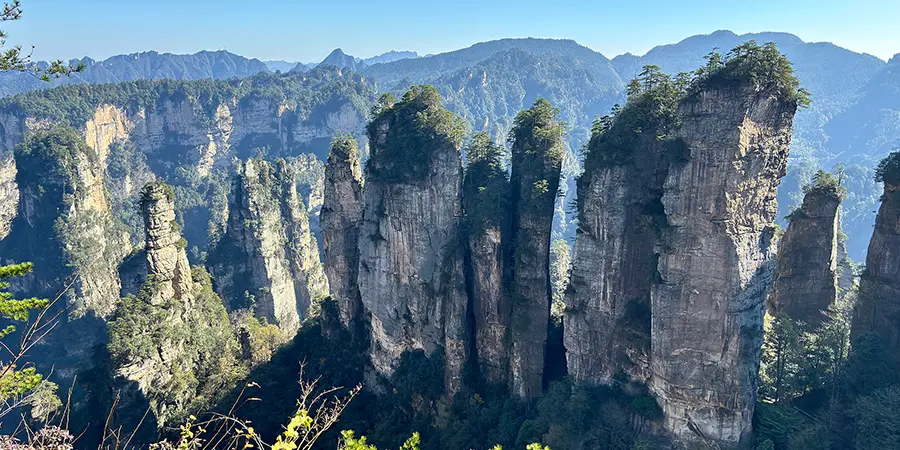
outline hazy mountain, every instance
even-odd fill
[[[189,55],[162,54],[152,51],[125,55],[118,55],[98,62],[86,57],[80,61],[86,65],[85,70],[68,78],[63,77],[50,83],[45,83],[30,74],[16,73],[0,73],[0,96],[4,96],[66,84],[107,83],[148,79],[163,79],[168,78],[190,80],[207,78],[224,79],[235,77],[244,77],[268,70],[266,64],[256,59],[250,59],[224,51],[203,51]]]
[[[421,57],[416,52],[412,51],[392,51],[394,50],[369,58],[363,59],[363,62],[367,65],[371,65],[383,63],[387,63],[405,59],[417,58]]]
[[[271,61],[263,61],[269,71],[273,72],[278,71],[284,72],[288,72],[295,68],[299,64],[303,63],[292,62],[280,60],[273,60]]]
[[[561,117],[570,127],[570,137],[577,146],[587,138],[591,122],[596,115],[606,114],[613,104],[622,100],[622,82],[607,59],[600,54],[591,52],[543,53],[530,52],[520,48],[511,48],[497,53],[471,66],[425,81],[438,86],[448,107],[468,120],[475,130],[487,130],[502,142],[518,111],[529,108],[537,98],[546,98],[556,107],[560,109]]]
[[[758,43],[773,42],[791,61],[804,86],[812,92],[814,103],[818,109],[832,109],[847,105],[852,99],[853,93],[884,65],[883,61],[871,55],[857,53],[826,42],[809,43],[792,34],[768,32],[738,35],[730,31],[717,31],[712,34],[693,36],[674,44],[657,46],[642,56],[627,54],[616,57],[611,61],[624,80],[637,76],[643,65],[652,64],[660,66],[664,72],[673,73],[693,70],[704,63],[704,56],[715,49],[724,54],[737,45],[755,39]]]
[[[875,162],[889,152],[900,148],[900,54],[897,54],[868,81],[859,91],[855,103],[835,117],[825,128],[832,138],[828,144],[828,148],[838,160],[850,162],[859,162],[862,156]]]
[[[471,66],[490,57],[499,52],[516,48],[532,54],[546,54],[551,53],[566,55],[584,60],[599,59],[604,62],[608,61],[604,56],[571,40],[523,38],[525,39],[504,39],[479,43],[465,49],[414,59],[405,59],[389,63],[372,66],[365,69],[364,74],[378,82],[383,89],[403,89],[403,85],[418,83]]]
[[[329,65],[335,66],[339,68],[346,68],[348,67],[354,71],[359,71],[366,67],[366,63],[359,59],[346,54],[339,48],[337,48],[322,61],[318,66]]]

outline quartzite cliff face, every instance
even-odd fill
[[[145,227],[145,241],[147,274],[144,297],[124,301],[147,302],[152,306],[143,314],[150,314],[158,308],[166,313],[156,317],[161,323],[151,324],[158,327],[180,324],[192,313],[195,291],[198,287],[193,281],[185,250],[184,240],[175,219],[174,193],[172,187],[160,182],[146,184],[141,193],[141,205]],[[154,349],[141,357],[129,356],[116,371],[125,380],[136,383],[136,387],[145,395],[151,398],[156,390],[173,382],[173,367],[179,367],[183,370],[190,370],[192,361],[184,360],[183,349],[186,343],[173,340],[152,340]],[[154,412],[160,423],[165,422],[167,405],[153,402]],[[150,330],[129,330],[146,333]],[[116,329],[115,319],[112,328]]]
[[[251,308],[255,315],[277,325],[289,335],[295,333],[306,316],[313,301],[327,295],[328,285],[320,263],[317,244],[310,231],[307,213],[297,191],[294,172],[283,159],[272,164],[260,159],[251,159],[244,163],[239,175],[235,177],[226,232],[210,255],[209,266],[215,281],[216,290],[224,299],[230,299],[232,308]]]
[[[508,279],[512,308],[510,320],[510,391],[519,398],[531,398],[541,394],[550,311],[551,288],[549,276],[550,248],[550,235],[563,155],[562,130],[553,108],[546,100],[540,99],[531,108],[520,113],[510,135],[513,141],[510,186],[511,191],[510,206],[512,212],[511,229],[511,275]]]
[[[69,383],[77,370],[88,367],[95,346],[105,340],[102,323],[112,312],[119,297],[120,285],[117,269],[129,248],[124,228],[111,215],[103,184],[104,175],[103,160],[71,129],[64,127],[53,127],[43,130],[35,130],[16,151],[17,166],[16,183],[21,196],[16,217],[12,224],[9,236],[0,243],[0,251],[5,263],[30,260],[36,265],[34,274],[21,280],[12,288],[31,296],[52,298],[58,291],[66,293],[53,307],[62,312],[62,322],[49,334],[36,359],[38,364],[56,365],[55,374]]]
[[[661,281],[653,286],[651,297],[652,323],[651,390],[664,411],[666,428],[679,440],[709,439],[735,443],[750,431],[757,387],[764,301],[771,277],[769,259],[775,254],[773,222],[777,213],[776,188],[785,172],[796,102],[782,100],[773,89],[757,92],[748,82],[735,85],[702,87],[679,105],[680,126],[675,136],[683,142],[685,160],[670,165],[662,200],[667,221],[660,252],[658,268]]]
[[[303,154],[315,154],[324,159],[329,140],[339,130],[360,134],[364,123],[364,114],[358,105],[372,101],[372,91],[359,77],[330,69],[318,69],[306,74],[274,75],[262,74],[242,80],[239,86],[226,81],[190,82],[172,80],[146,81],[87,87],[66,86],[44,92],[35,92],[11,98],[0,109],[0,155],[7,155],[23,140],[28,132],[55,123],[68,124],[77,130],[102,161],[102,170],[116,171],[126,168],[121,180],[110,180],[114,186],[129,189],[110,189],[110,199],[117,217],[135,219],[128,225],[137,245],[144,231],[137,229],[141,219],[129,209],[119,212],[118,204],[137,204],[137,192],[145,181],[161,178],[177,188],[186,188],[200,195],[189,200],[186,195],[175,206],[186,236],[198,249],[190,255],[197,258],[206,248],[210,230],[223,227],[225,219],[225,202],[208,185],[227,184],[235,158],[243,160],[263,149],[269,157],[293,157]],[[17,169],[10,158],[0,157],[0,239],[10,225],[19,187],[10,181]],[[115,149],[123,144],[140,159],[122,159]],[[311,101],[303,97],[320,88],[330,93]],[[121,102],[127,98],[142,98],[140,102]]]
[[[881,337],[896,359],[900,354],[900,322],[898,318],[900,310],[900,250],[900,182],[900,177],[897,173],[900,162],[900,154],[893,152],[883,164],[886,169],[883,174],[884,192],[869,246],[866,261],[866,268],[860,277],[858,300],[854,312],[851,336],[854,340],[867,333],[874,333]]]
[[[443,352],[446,390],[452,393],[460,388],[462,367],[466,357],[466,298],[460,230],[462,173],[460,153],[461,137],[458,119],[443,107],[435,88],[428,86],[416,86],[397,103],[386,100],[369,126],[370,159],[366,168],[366,183],[363,195],[365,210],[359,237],[359,289],[364,307],[371,316],[371,359],[376,373],[389,377],[399,365],[401,355],[407,351],[421,350],[431,357],[437,351]]]
[[[636,381],[645,384],[649,379],[650,331],[650,290],[655,277],[657,256],[654,248],[658,238],[660,221],[664,220],[660,200],[668,163],[663,154],[663,143],[655,137],[665,133],[666,123],[636,134],[627,119],[643,108],[656,107],[648,94],[632,98],[611,129],[595,132],[588,146],[589,155],[585,165],[587,170],[578,183],[580,212],[569,287],[566,294],[565,343],[569,373],[577,381],[589,384],[610,384],[614,381]]]
[[[502,160],[506,149],[494,144],[486,134],[480,133],[474,136],[471,144],[466,148],[467,166],[463,186],[463,203],[467,222],[466,233],[468,244],[469,289],[474,327],[474,338],[479,368],[484,379],[492,384],[506,385],[509,369],[509,340],[507,336],[511,310],[510,302],[503,289],[509,236],[509,184]]]
[[[809,329],[814,329],[828,319],[828,313],[838,296],[838,252],[839,212],[842,197],[838,189],[813,188],[808,190],[800,207],[791,214],[789,224],[779,244],[778,259],[770,299],[773,310],[777,313],[782,313],[794,320],[804,322]]]
[[[246,364],[239,359],[239,346],[222,301],[212,290],[209,275],[200,267],[190,269],[185,249],[186,243],[175,220],[175,197],[172,187],[161,182],[146,184],[141,193],[141,204],[146,233],[145,239],[147,275],[139,293],[120,299],[108,325],[110,363],[116,375],[111,384],[120,395],[122,412],[110,420],[123,421],[124,426],[137,427],[129,422],[137,411],[144,411],[147,406],[152,414],[145,419],[159,427],[174,423],[180,423],[191,413],[207,406],[246,374]],[[98,391],[110,386],[91,386]]]
[[[346,329],[358,331],[362,318],[362,306],[358,284],[359,252],[358,247],[359,229],[363,216],[362,190],[363,186],[362,175],[356,142],[350,138],[341,138],[332,143],[325,171],[324,200],[320,214],[323,245],[323,261],[325,273],[329,281],[332,295],[338,306],[341,322]]]
[[[175,219],[174,192],[171,187],[159,182],[147,184],[142,193],[141,204],[145,226],[146,238],[145,244],[147,271],[148,276],[156,285],[155,295],[152,301],[158,305],[169,299],[190,304],[193,297],[194,284],[192,280],[190,267],[185,249],[186,242],[181,235],[179,227]]]

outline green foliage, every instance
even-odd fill
[[[765,335],[763,347],[763,355],[760,372],[762,381],[760,389],[762,395],[771,399],[777,403],[798,393],[796,388],[797,382],[795,377],[799,370],[798,366],[802,358],[801,329],[792,319],[782,313],[775,316],[767,315],[765,319]]]
[[[707,88],[725,86],[725,87],[748,83],[758,92],[771,90],[783,100],[793,102],[799,106],[806,107],[811,103],[809,92],[800,86],[800,80],[795,76],[791,62],[781,53],[772,41],[761,46],[751,40],[732,48],[724,57],[714,51],[706,56],[707,64],[693,73],[695,78],[691,88],[692,92]]]
[[[494,143],[486,133],[480,132],[474,135],[465,149],[467,164],[466,173],[463,185],[463,202],[470,233],[479,234],[490,228],[495,228],[499,230],[505,227],[508,208],[509,186],[504,161],[506,153],[504,148]]]
[[[186,102],[200,117],[199,123],[214,121],[217,108],[227,102],[271,101],[277,104],[284,102],[289,109],[285,114],[285,121],[317,119],[317,114],[325,114],[321,106],[337,100],[347,100],[361,113],[366,113],[375,99],[374,87],[358,75],[322,68],[303,73],[275,74],[260,73],[243,79],[215,80],[207,78],[195,80],[139,80],[113,84],[69,85],[43,91],[36,91],[0,99],[0,111],[16,113],[66,123],[75,128],[80,128],[93,117],[98,106],[109,104],[133,114],[141,110],[162,112],[172,103]],[[241,143],[232,145],[235,150],[247,152],[251,150]],[[172,156],[185,157],[181,154]]]
[[[48,306],[49,300],[45,299],[32,298],[16,299],[11,292],[6,291],[10,287],[9,278],[25,276],[33,270],[33,265],[29,262],[0,266],[0,317],[10,320],[20,322],[27,322],[31,311],[40,310]],[[0,340],[16,330],[15,326],[9,325],[4,329],[0,331]]]
[[[855,445],[857,449],[879,449],[900,448],[900,417],[897,413],[900,409],[900,386],[895,386],[875,391],[871,394],[859,398],[854,405],[853,410],[856,421]]]
[[[875,180],[891,186],[895,186],[900,185],[900,151],[890,152],[890,154],[880,161],[875,171]]]
[[[565,131],[564,125],[559,119],[559,110],[551,105],[546,99],[538,98],[530,108],[522,111],[517,114],[508,138],[513,147],[513,157],[537,154],[547,159],[549,165],[556,166],[561,166],[564,149],[562,143]]]
[[[552,297],[551,316],[555,321],[561,321],[565,306],[564,300],[565,292],[569,283],[571,264],[571,246],[564,240],[559,239],[552,241],[550,249],[550,277]]]
[[[25,362],[24,358],[26,349],[35,342],[31,337],[37,329],[38,324],[47,325],[39,321],[29,328],[22,336],[19,352],[12,351],[12,345],[2,344],[4,350],[10,353],[0,365],[0,418],[12,411],[13,406],[21,404],[31,406],[31,416],[37,420],[44,420],[59,407],[59,400],[55,394],[57,386],[53,383],[44,380],[43,376],[29,363]],[[31,262],[0,266],[0,316],[7,321],[18,322],[28,322],[32,312],[45,310],[50,304],[49,299],[27,298],[17,298],[9,291],[11,278],[25,276],[34,270]],[[4,339],[16,330],[16,326],[11,324],[0,330],[0,339]]]
[[[392,96],[384,95],[373,110],[373,117],[367,128],[371,150],[371,155],[368,165],[369,174],[378,178],[402,182],[420,180],[425,177],[430,169],[434,153],[444,151],[458,152],[465,132],[465,125],[463,121],[444,107],[436,88],[429,85],[417,85],[410,88],[398,102]]]
[[[157,296],[158,284],[153,280],[148,280],[142,287],[139,295],[126,297],[120,301],[108,326],[109,341],[107,347],[115,367],[119,368],[133,364],[154,366],[167,365],[171,376],[158,381],[144,394],[157,405],[156,409],[160,423],[183,420],[189,413],[210,406],[223,395],[224,391],[246,375],[246,368],[239,358],[239,347],[220,298],[213,292],[209,275],[201,268],[195,268],[192,277],[195,284],[192,303],[186,303],[172,299],[153,300]],[[173,351],[178,353],[174,359],[161,361],[160,356]]]
[[[350,134],[340,134],[333,139],[329,147],[330,151],[329,160],[333,157],[342,162],[358,161],[359,155],[358,145],[355,139]]]
[[[529,109],[521,111],[516,117],[507,139],[512,144],[512,163],[511,186],[515,207],[524,213],[535,213],[548,216],[552,215],[559,184],[564,152],[563,138],[564,134],[564,125],[558,118],[559,111],[544,99],[538,99]]]
[[[624,107],[615,106],[611,114],[600,118],[594,122],[590,139],[585,148],[585,173],[590,174],[597,167],[632,163],[633,153],[639,146],[668,139],[679,125],[677,111],[678,105],[685,93],[685,84],[661,72],[658,66],[646,66],[637,79],[633,80],[628,89],[628,101]]]
[[[373,445],[368,444],[366,436],[362,436],[358,438],[355,437],[355,433],[351,430],[346,430],[341,432],[341,440],[339,448],[343,450],[377,450],[377,448]]]
[[[404,351],[401,356],[399,365],[392,377],[392,381],[398,394],[407,399],[415,397],[423,398],[427,400],[437,400],[444,392],[444,371],[445,365],[442,352],[436,352],[428,357],[423,350]]]
[[[802,190],[805,195],[811,192],[817,192],[825,194],[841,200],[846,196],[847,190],[841,184],[841,180],[840,176],[823,170],[819,170],[813,175],[811,183],[804,186]]]
[[[848,359],[845,371],[845,381],[848,392],[852,395],[860,395],[889,387],[900,382],[900,374],[898,374],[896,362],[882,339],[874,333],[866,333],[854,338],[852,345],[852,351]]]
[[[85,144],[84,140],[73,127],[56,124],[47,129],[27,133],[23,142],[16,147],[19,170],[33,174],[46,174],[39,180],[35,180],[39,186],[44,187],[38,191],[42,196],[38,201],[49,195],[59,198],[64,197],[69,205],[74,201],[75,191],[87,191],[78,174],[80,163],[90,167],[98,167],[99,158],[93,150]]]

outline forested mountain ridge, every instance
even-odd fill
[[[114,56],[102,61],[96,61],[86,57],[79,61],[86,65],[85,70],[70,77],[59,78],[48,84],[29,74],[9,72],[0,74],[0,96],[8,96],[36,89],[42,89],[67,84],[87,84],[110,83],[148,79],[172,79],[195,80],[207,78],[222,79],[237,77],[245,77],[269,70],[264,63],[256,59],[250,59],[225,51],[203,51],[189,55],[161,54],[153,51],[124,55]]]
[[[532,54],[552,54],[569,55],[582,60],[596,59],[608,61],[603,55],[579,44],[572,40],[552,39],[520,38],[522,39],[504,39],[480,43],[464,49],[421,58],[407,59],[370,67],[365,71],[365,75],[376,81],[382,90],[402,90],[412,84],[425,82],[430,79],[474,65],[502,51],[516,48]]]

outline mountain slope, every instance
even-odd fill
[[[337,48],[322,61],[317,67],[320,66],[331,65],[340,68],[349,68],[354,71],[359,71],[366,67],[365,63],[352,56],[346,54],[339,48]]]
[[[595,54],[583,59],[579,55],[554,53],[538,54],[519,48],[513,48],[498,53],[472,66],[427,81],[439,88],[449,108],[466,119],[476,131],[486,130],[502,143],[516,113],[530,106],[537,98],[545,98],[560,110],[560,117],[571,127],[570,136],[573,142],[584,142],[589,131],[591,121],[596,115],[605,114],[622,96],[622,81],[601,54]]]
[[[86,66],[85,70],[68,78],[63,77],[47,84],[32,75],[20,73],[0,73],[0,96],[8,96],[33,90],[53,87],[66,84],[86,84],[109,83],[147,79],[162,79],[169,78],[191,80],[207,78],[220,79],[249,76],[261,72],[268,72],[266,64],[256,59],[250,59],[224,51],[203,51],[189,55],[161,54],[153,51],[126,55],[119,55],[97,62],[87,57],[81,60]]]
[[[364,70],[364,74],[377,82],[383,90],[403,90],[410,84],[418,83],[468,67],[486,59],[499,52],[516,48],[532,54],[542,54],[553,53],[572,56],[583,60],[598,59],[607,63],[609,61],[602,55],[571,40],[524,38],[522,39],[504,39],[479,43],[467,48],[422,58],[406,59],[370,67]]]
[[[840,161],[859,161],[860,155],[865,155],[865,159],[873,163],[891,151],[900,147],[900,54],[897,54],[858,91],[858,98],[854,104],[837,116],[825,128],[833,138],[829,143],[829,149]]]
[[[394,50],[362,60],[366,65],[371,65],[384,63],[388,63],[400,60],[407,59],[417,58],[421,57],[414,51],[395,51]]]

